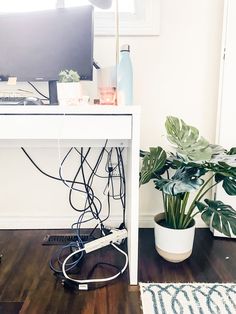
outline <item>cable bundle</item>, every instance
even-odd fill
[[[112,248],[125,257],[125,262],[123,267],[119,267],[110,263],[104,262],[99,262],[94,265],[89,272],[86,279],[75,279],[69,275],[80,273],[80,268],[85,256],[84,242],[81,231],[84,224],[93,221],[95,226],[90,232],[88,236],[88,241],[105,236],[111,231],[107,230],[104,226],[104,222],[110,217],[111,207],[111,199],[120,201],[122,206],[122,221],[120,229],[125,227],[126,191],[124,164],[122,153],[124,148],[107,148],[107,140],[104,146],[100,150],[97,158],[93,166],[89,159],[94,152],[92,148],[78,148],[74,147],[70,148],[61,160],[57,177],[43,171],[33,160],[23,147],[22,150],[35,167],[43,174],[52,179],[60,181],[69,189],[68,198],[70,206],[80,214],[76,222],[72,224],[72,228],[76,234],[78,240],[60,248],[52,257],[50,263],[50,267],[57,276],[61,278],[64,286],[75,289],[84,290],[97,287],[105,284],[109,281],[116,278],[126,270],[128,262],[128,256],[123,250],[114,243],[110,244]],[[73,179],[66,178],[63,174],[63,170],[72,152],[79,156],[79,165],[76,170]],[[113,269],[120,270],[115,274],[102,279],[91,278],[95,270],[101,266],[111,270]],[[98,197],[94,187],[94,183],[96,179],[105,182],[104,187],[102,200]],[[79,204],[76,200],[76,192],[84,196],[84,204]],[[104,216],[103,202],[107,201],[107,211]]]

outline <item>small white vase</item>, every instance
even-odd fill
[[[154,217],[155,226],[154,224],[155,242],[155,247],[157,251],[165,260],[176,263],[180,262],[186,259],[191,255],[192,251],[195,231],[195,220],[192,226],[186,229],[173,229],[165,227],[159,224],[160,221],[164,219],[165,216],[163,212]]]
[[[80,103],[82,96],[82,92],[81,83],[79,82],[70,82],[62,83],[58,82],[57,85],[57,92],[59,105],[77,105]]]

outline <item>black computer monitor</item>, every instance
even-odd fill
[[[78,72],[82,80],[92,80],[93,66],[93,7],[89,5],[71,8],[64,8],[34,12],[14,13],[6,13],[0,15],[0,81],[6,81],[10,77],[17,77],[17,81],[45,81],[54,82],[58,79],[58,75],[61,70],[72,69]]]

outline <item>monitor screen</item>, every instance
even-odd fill
[[[82,80],[92,80],[93,60],[93,6],[82,6],[73,8],[64,8],[52,10],[22,13],[9,13],[0,15],[0,80],[4,81],[11,77],[17,77],[17,81],[53,81],[58,79],[58,75],[61,70],[72,69],[78,72]]]

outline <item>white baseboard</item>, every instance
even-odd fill
[[[154,226],[153,215],[151,214],[141,214],[139,217],[139,228],[154,228]]]
[[[77,221],[75,216],[31,216],[4,216],[0,218],[0,229],[70,229],[72,224]],[[111,216],[109,220],[108,220],[103,224],[112,227],[118,227],[122,221],[122,217],[118,216]],[[96,222],[93,221],[92,223],[87,223],[82,226],[85,228],[95,227]]]
[[[15,217],[17,216],[11,217],[6,217],[1,217],[0,220],[0,229],[64,229],[71,228],[72,223],[76,221],[71,217],[38,217],[40,216],[34,217],[21,217],[23,216]]]
[[[77,217],[75,215],[67,216],[19,216],[13,215],[15,216],[4,216],[0,217],[0,229],[64,229],[71,228],[71,225],[76,222]],[[153,228],[154,226],[153,218],[153,214],[146,213],[148,214],[140,214],[139,219],[139,228]],[[111,217],[103,224],[113,227],[119,226],[122,221],[121,215],[111,215]],[[92,223],[88,223],[82,226],[85,228],[94,227],[94,222]],[[197,223],[197,227],[207,227],[200,222]]]
[[[141,214],[139,217],[139,227],[142,228],[154,228],[154,215],[152,214],[147,213],[145,214]],[[205,228],[207,227],[205,223],[200,218],[196,219],[196,227],[199,228]]]

